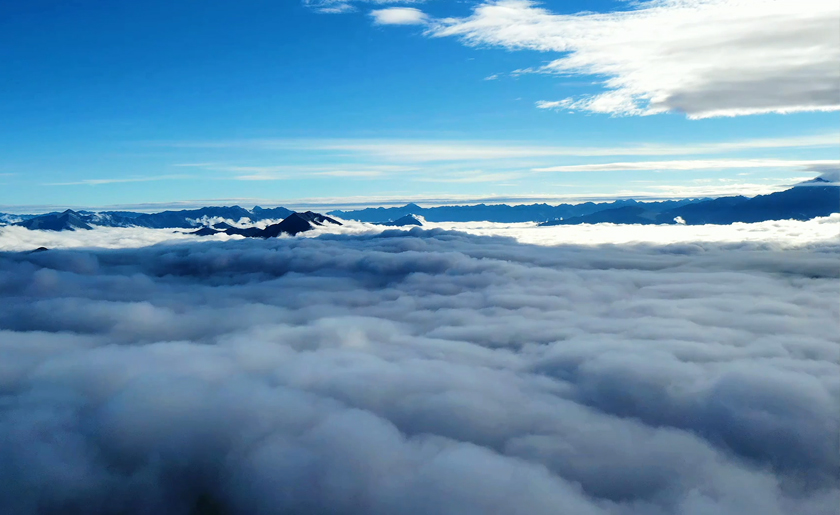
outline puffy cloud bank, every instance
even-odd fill
[[[133,249],[65,250],[0,255],[0,512],[20,514],[282,513],[379,514],[830,514],[838,507],[838,438],[840,387],[838,327],[838,241],[802,244],[682,242],[667,245],[531,246],[510,238],[416,229],[368,234],[265,240],[191,241]]]

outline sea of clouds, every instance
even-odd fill
[[[199,238],[170,231],[119,228],[54,234],[0,227],[0,459],[0,513],[19,514],[639,514],[835,514],[840,500],[840,411],[840,241],[840,216],[810,221],[710,227],[559,227],[465,225],[458,231],[440,229],[385,230],[361,225],[306,237],[259,240]]]

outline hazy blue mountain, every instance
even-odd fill
[[[676,223],[677,217],[688,224],[723,224],[785,219],[806,220],[840,211],[840,189],[835,181],[818,178],[800,184],[784,191],[753,197],[735,196],[712,199],[689,199],[673,201],[643,202],[620,200],[613,202],[551,205],[537,204],[512,206],[503,204],[489,205],[484,204],[423,208],[415,204],[389,208],[370,208],[352,211],[331,211],[332,215],[348,219],[394,226],[421,225],[424,220],[435,222],[486,221],[506,223],[536,221],[546,225],[559,225],[606,222],[624,224]],[[198,228],[209,224],[214,219],[239,220],[244,218],[253,221],[283,219],[286,224],[278,231],[294,234],[323,223],[339,223],[330,217],[312,212],[296,213],[283,207],[246,209],[239,206],[212,206],[192,210],[166,211],[158,213],[139,213],[123,211],[68,211],[38,215],[22,215],[0,214],[0,223],[20,225],[27,228],[58,231],[67,230],[90,229],[95,226],[166,228]],[[275,231],[280,224],[269,226],[265,230],[254,228],[241,229],[219,221],[214,230],[257,237],[264,231]]]
[[[284,207],[267,208],[263,208],[259,206],[255,206],[251,211],[252,215],[249,217],[254,221],[270,219],[283,219],[295,212]]]
[[[658,213],[638,204],[637,206],[627,206],[599,211],[591,214],[559,220],[545,222],[539,225],[546,226],[558,225],[591,224],[601,223],[632,224],[655,224]]]
[[[809,181],[787,190],[751,198],[739,197],[727,197],[690,206],[686,206],[661,214],[663,221],[679,216],[688,224],[728,224],[736,222],[750,223],[771,220],[781,220],[785,219],[806,220],[821,216],[826,216],[840,211],[840,188],[837,183],[829,183],[825,181]]]
[[[687,225],[746,223],[788,219],[805,220],[840,212],[840,188],[837,183],[816,178],[783,191],[751,198],[742,196],[723,197],[684,205],[664,211],[657,211],[655,206],[644,204],[604,210],[593,214],[546,222],[540,225],[563,225],[587,223],[645,224],[674,224],[678,217]]]
[[[588,215],[603,210],[639,204],[636,200],[618,200],[613,202],[549,205],[544,203],[527,205],[486,204],[446,206],[423,208],[415,204],[409,204],[400,207],[386,208],[369,208],[351,211],[332,211],[328,214],[347,219],[373,223],[384,223],[394,221],[411,214],[422,216],[427,221],[436,222],[487,221],[505,223],[528,222],[537,222]],[[687,199],[683,200],[644,203],[645,206],[658,212],[699,201],[701,199]]]
[[[675,219],[679,217],[689,225],[708,224],[722,224],[731,223],[726,221],[732,218],[731,214],[734,207],[746,202],[750,198],[742,196],[733,196],[729,197],[723,197],[681,207],[661,213],[656,220],[660,223],[675,223]]]
[[[53,231],[76,230],[90,230],[92,228],[79,213],[71,210],[67,210],[61,213],[52,213],[34,217],[14,224],[33,230],[46,230]]]
[[[238,220],[242,218],[250,218],[253,213],[239,206],[223,206],[219,207],[206,207],[192,210],[166,211],[158,213],[140,215],[132,219],[133,225],[152,228],[191,228],[202,224],[196,221],[205,217],[210,218],[215,217],[219,217],[227,219]]]

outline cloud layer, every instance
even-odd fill
[[[827,514],[836,511],[838,496],[838,246],[835,241],[787,248],[771,243],[535,247],[504,238],[434,230],[292,239],[189,243],[120,250],[68,250],[0,255],[0,458],[0,511],[7,513],[257,513],[754,514]]]
[[[836,111],[840,106],[840,7],[832,0],[654,0],[640,3],[630,10],[605,13],[556,14],[530,0],[482,1],[468,17],[431,20],[426,34],[433,37],[457,37],[467,45],[561,53],[565,55],[537,68],[517,71],[567,75],[591,75],[604,77],[605,92],[589,96],[539,101],[537,107],[577,110],[618,115],[645,115],[679,111],[691,118],[813,111]]]

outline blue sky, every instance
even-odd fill
[[[497,2],[432,0],[411,2],[319,0],[166,1],[36,0],[0,3],[0,203],[4,210],[57,207],[160,206],[182,203],[341,204],[416,201],[432,203],[499,198],[514,201],[623,197],[672,197],[760,192],[834,168],[840,158],[840,69],[840,7],[833,1],[736,2],[728,0],[666,0],[655,4],[600,1],[534,3],[518,0]]]

